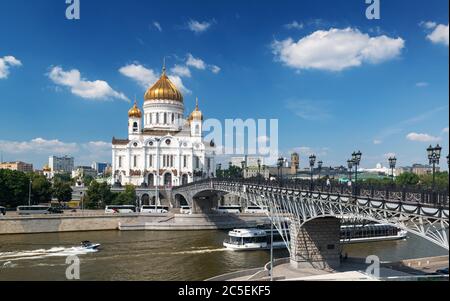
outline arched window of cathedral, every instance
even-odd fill
[[[152,124],[152,114],[151,113],[149,114],[148,123],[151,124]]]
[[[198,135],[200,134],[200,127],[201,126],[197,125],[195,127],[195,134]]]
[[[137,132],[138,130],[138,124],[139,123],[135,122],[133,124],[133,132]]]
[[[156,124],[159,124],[159,113],[156,113]]]
[[[167,124],[167,113],[164,113],[164,124]]]
[[[174,124],[175,120],[175,114],[174,113],[170,114],[172,115],[172,124]]]
[[[137,167],[137,157],[136,154],[133,158],[134,162],[133,163],[134,167]]]

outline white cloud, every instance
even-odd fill
[[[414,133],[409,133],[406,137],[407,139],[411,141],[422,142],[436,142],[441,140],[441,138],[440,137],[436,137],[428,134],[418,133],[412,132]]]
[[[375,37],[371,37],[367,34],[362,33],[357,29],[352,28],[340,29],[333,28],[327,31],[321,30],[315,32],[310,35],[303,38],[296,42],[291,38],[281,41],[274,41],[272,45],[273,52],[277,60],[290,67],[298,70],[307,69],[313,69],[333,71],[341,71],[348,68],[360,66],[364,63],[371,63],[376,64],[399,56],[400,55],[405,43],[402,38],[391,38],[384,35]]]
[[[442,132],[442,133],[447,134],[449,134],[449,127],[447,127],[443,129]]]
[[[48,75],[51,80],[56,84],[67,87],[69,87],[72,93],[83,98],[88,99],[99,100],[113,98],[124,100],[129,102],[129,99],[122,93],[115,91],[106,81],[100,80],[92,81],[88,81],[82,78],[79,70],[73,69],[69,71],[64,71],[61,67],[57,66],[58,67],[53,67]]]
[[[176,65],[171,69],[171,73],[178,76],[183,77],[191,77],[191,73],[189,68],[185,66],[177,65]]]
[[[302,23],[296,22],[298,21],[294,21],[290,23],[285,25],[284,27],[288,29],[302,29],[304,28],[304,24]]]
[[[22,66],[22,62],[14,57],[15,56],[5,56],[3,57],[4,58],[0,57],[0,79],[4,79],[8,78],[10,71],[10,67],[18,67]]]
[[[148,69],[141,65],[136,63],[134,63],[120,68],[119,71],[122,75],[126,76],[136,81],[140,85],[144,88],[147,88],[158,80],[158,76],[152,69]]]
[[[211,65],[210,67],[211,71],[215,74],[218,74],[221,70],[221,68],[215,65]]]
[[[153,85],[159,79],[160,75],[156,74],[152,69],[149,69],[139,64],[135,63],[130,65],[125,66],[119,69],[119,72],[123,75],[130,78],[138,83],[142,88],[147,89]],[[186,88],[180,76],[175,74],[169,74],[168,76],[169,78],[181,92],[189,94],[192,93],[188,88]]]
[[[436,22],[428,21],[423,21],[419,23],[419,25],[427,29],[434,29],[437,25],[437,23]]]
[[[382,144],[382,141],[377,139],[375,139],[374,141],[373,139],[373,144],[378,145]]]
[[[14,154],[28,153],[43,154],[67,154],[76,152],[78,149],[77,143],[65,143],[58,140],[48,140],[41,138],[36,138],[29,141],[12,141],[0,140],[0,147],[5,153]]]
[[[190,20],[188,23],[188,29],[196,33],[202,33],[206,31],[212,26],[213,22],[206,22],[208,21],[201,22],[194,20]]]
[[[428,87],[429,85],[429,83],[427,82],[420,82],[416,83],[416,86],[420,88]]]
[[[162,28],[159,22],[155,21],[154,20],[153,25],[158,31],[162,32]]]
[[[0,140],[0,149],[12,160],[23,160],[34,164],[36,168],[40,168],[39,164],[43,164],[43,162],[47,162],[48,156],[53,155],[67,155],[74,156],[77,164],[81,164],[88,165],[94,161],[101,162],[109,162],[111,155],[111,143],[102,141],[92,141],[84,143],[66,142],[56,139],[37,138],[27,141],[14,141]]]
[[[186,64],[188,66],[193,67],[200,70],[204,70],[206,69],[206,65],[204,61],[203,60],[199,58],[195,58],[192,54],[188,53],[187,55],[187,59]]]
[[[431,33],[427,35],[427,39],[436,44],[442,44],[448,46],[449,46],[449,24],[446,25],[442,24],[438,24]]]
[[[180,89],[180,91],[186,94],[190,94],[193,92],[187,88],[184,84],[181,77],[177,75],[168,75],[169,78],[178,89]]]

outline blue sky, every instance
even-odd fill
[[[175,82],[183,88],[187,113],[193,109],[196,95],[200,98],[201,109],[208,118],[279,119],[279,144],[281,153],[300,152],[303,167],[308,155],[314,151],[328,166],[344,164],[352,152],[359,149],[363,152],[363,167],[371,167],[380,162],[386,165],[386,156],[395,152],[400,166],[426,162],[426,147],[430,144],[443,144],[445,156],[448,152],[449,96],[448,75],[448,0],[405,0],[381,1],[381,20],[368,20],[365,15],[366,5],[364,0],[267,1],[139,1],[81,0],[81,20],[66,20],[65,15],[66,5],[64,0],[33,1],[29,0],[0,0],[0,147],[4,160],[22,160],[34,163],[39,169],[51,154],[73,154],[77,164],[86,164],[93,160],[110,161],[110,143],[112,136],[127,137],[127,113],[135,94],[141,105],[146,85],[161,73],[162,58],[166,56],[168,70]],[[447,166],[444,158],[441,167]]]

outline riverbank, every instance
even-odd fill
[[[268,219],[263,215],[252,215],[248,214],[236,215],[216,215],[198,214],[186,215],[170,213],[166,214],[119,214],[109,215],[96,211],[91,212],[67,214],[61,215],[7,216],[0,218],[0,235],[69,232],[103,231],[108,230],[137,231],[149,230],[154,231],[165,231],[220,230],[224,230],[243,227],[246,228],[268,223]]]

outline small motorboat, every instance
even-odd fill
[[[86,249],[97,250],[100,246],[101,245],[97,243],[93,243],[89,241],[83,241],[81,244],[82,247]]]

